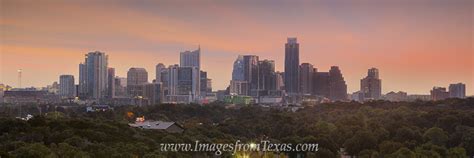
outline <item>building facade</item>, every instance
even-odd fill
[[[450,98],[465,98],[466,96],[466,88],[465,84],[461,83],[456,83],[458,84],[450,84],[449,87],[449,94]]]
[[[155,70],[155,82],[162,82],[162,72],[165,71],[166,71],[166,66],[164,64],[160,63],[156,65]]]
[[[230,85],[230,90],[229,90],[231,95],[241,95],[248,96],[249,88],[248,82],[246,81],[231,80]]]
[[[319,72],[315,71],[313,75],[313,94],[319,96],[329,98],[330,76],[329,72]]]
[[[344,79],[339,67],[335,66],[332,66],[329,72],[329,99],[334,100],[332,101],[342,100],[346,100],[347,98],[347,86]]]
[[[212,80],[207,77],[207,72],[205,71],[200,71],[200,93],[202,97],[208,96],[207,95],[207,94],[212,92]]]
[[[272,60],[263,60],[258,62],[258,70],[259,74],[258,81],[259,79],[258,85],[258,89],[262,91],[276,90],[276,81],[275,62]]]
[[[108,79],[107,94],[107,98],[114,98],[115,96],[115,69],[113,68],[108,68]]]
[[[197,50],[191,51],[185,51],[180,53],[180,66],[183,67],[197,67],[200,71],[201,66],[200,51],[200,46]]]
[[[275,79],[275,84],[276,90],[284,90],[284,78],[283,80],[284,73],[280,72],[276,72]]]
[[[365,78],[361,79],[360,90],[362,92],[364,96],[364,100],[376,100],[381,99],[382,94],[382,82],[380,78],[379,77],[379,73],[378,69],[374,68],[372,68],[368,70],[368,74]]]
[[[300,78],[299,71],[299,43],[297,43],[297,38],[288,38],[286,43],[285,46],[285,63],[284,67],[285,71],[285,89],[287,93],[291,94],[295,94],[299,93],[300,86],[299,81],[299,76]]]
[[[394,101],[392,102],[408,101],[408,94],[405,92],[400,91],[398,92],[394,92],[392,91],[388,93],[384,96],[385,100]]]
[[[201,86],[200,73],[198,67],[182,67],[177,65],[169,66],[169,93],[166,98],[167,98],[166,102],[185,103],[189,103],[197,101],[200,97],[200,84]]]
[[[108,78],[107,72],[108,64],[108,56],[104,53],[99,51],[89,52],[91,53],[86,54],[85,58],[85,62],[79,65],[80,72],[79,73],[79,85],[80,91],[79,89],[80,94],[79,96],[84,99],[96,99],[96,100],[104,98],[107,94]]]
[[[123,98],[127,96],[127,78],[119,77],[115,77],[114,80],[115,89],[115,93],[114,96],[119,98]]]
[[[163,94],[162,83],[160,82],[156,82],[152,83],[149,83],[143,84],[144,94],[144,99],[146,99],[148,105],[154,105],[161,104],[163,101],[164,96]]]
[[[434,88],[430,91],[431,99],[435,101],[439,100],[443,100],[449,98],[449,92],[446,91],[446,88],[442,87],[432,87]]]
[[[239,55],[237,59],[234,61],[232,75],[232,80],[237,81],[243,81],[245,80],[244,73],[244,61],[243,56]]]
[[[258,65],[258,60],[259,62],[258,56],[252,55],[245,55],[244,57],[243,55],[244,65],[244,79],[249,85],[248,94],[251,96],[257,96],[258,92],[258,87],[259,75],[258,77],[259,72]]]
[[[75,93],[75,89],[74,76],[72,75],[61,75],[59,81],[59,94],[61,97],[62,98],[74,98],[76,94]]]
[[[143,68],[130,68],[128,72],[127,73],[127,93],[129,96],[133,98],[134,97],[142,96],[144,95],[143,90],[143,85],[147,83],[148,83],[148,75],[147,71]]]
[[[300,66],[300,85],[301,85],[300,89],[302,94],[312,94],[313,92],[313,77],[315,70],[312,64],[306,63],[302,63]]]

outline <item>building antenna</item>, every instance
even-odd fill
[[[22,69],[19,69],[18,72],[18,88],[21,88],[21,81],[22,73]]]

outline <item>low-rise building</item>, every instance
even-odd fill
[[[180,125],[175,122],[154,121],[153,121],[138,121],[134,123],[130,123],[129,126],[137,128],[152,130],[162,130],[171,133],[180,133],[184,132],[184,128]]]
[[[432,87],[434,88],[430,91],[431,97],[431,99],[436,101],[439,100],[443,100],[449,98],[449,94],[446,90],[446,88],[442,87]]]
[[[408,100],[408,96],[406,92],[398,91],[400,92],[396,92],[390,91],[392,92],[387,93],[384,97],[385,100],[397,102],[398,101],[406,101]]]
[[[427,101],[431,100],[431,95],[415,94],[411,95],[408,95],[408,101],[414,101],[416,100]]]
[[[224,97],[224,102],[231,104],[239,104],[248,105],[252,103],[253,97],[248,96],[232,95],[228,95]]]
[[[36,103],[40,104],[53,103],[58,103],[61,101],[59,95],[54,94],[50,93],[47,91],[27,90],[16,90],[14,91],[5,91],[4,94],[3,98],[5,103],[16,104],[25,104]]]

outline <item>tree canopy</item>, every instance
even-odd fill
[[[49,113],[50,105],[39,105],[43,112],[42,115],[36,114],[32,119],[25,121],[14,118],[16,111],[13,105],[0,105],[0,157],[188,157],[213,156],[214,153],[180,152],[170,152],[160,151],[159,143],[192,143],[196,141],[212,143],[233,143],[238,140],[245,142],[257,142],[261,140],[269,140],[276,143],[319,143],[319,151],[302,153],[271,153],[267,155],[286,155],[290,156],[301,155],[308,157],[338,157],[342,154],[363,157],[465,157],[474,155],[474,98],[456,99],[434,102],[398,102],[376,101],[364,103],[351,102],[347,103],[343,102],[330,103],[305,107],[294,112],[287,108],[271,108],[255,105],[230,108],[220,104],[200,105],[179,105],[167,104],[141,107],[131,106],[114,107],[114,111],[86,112],[84,106],[72,106]],[[177,122],[185,128],[185,132],[178,134],[132,128],[126,125],[138,116],[144,116],[148,119]],[[30,105],[35,108],[22,107],[34,115],[38,105]],[[231,157],[231,153],[224,153],[223,157]],[[342,147],[345,153],[340,153]]]

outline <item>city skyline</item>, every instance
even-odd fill
[[[296,22],[297,31],[281,29],[280,23],[276,23],[275,30],[265,31],[258,35],[269,35],[269,37],[254,36],[248,41],[244,38],[262,29],[249,29],[249,34],[237,35],[231,32],[240,29],[236,28],[223,29],[229,25],[221,24],[215,34],[210,30],[189,29],[178,23],[182,20],[191,20],[184,17],[174,19],[178,24],[176,29],[154,30],[150,36],[144,36],[142,32],[135,30],[140,28],[150,31],[151,27],[162,23],[158,22],[147,25],[132,24],[124,34],[118,29],[107,30],[101,25],[98,29],[86,24],[89,28],[83,30],[84,36],[74,37],[76,28],[70,24],[60,25],[59,30],[43,27],[40,21],[59,22],[53,19],[56,15],[63,21],[69,21],[52,13],[62,12],[61,8],[48,8],[61,5],[72,10],[66,14],[81,17],[76,22],[86,22],[120,14],[113,12],[95,19],[87,19],[87,14],[83,17],[79,15],[79,10],[67,3],[51,4],[41,4],[37,7],[23,2],[2,1],[2,21],[1,64],[0,83],[17,86],[17,70],[22,69],[22,87],[37,86],[46,86],[59,79],[61,74],[71,74],[78,78],[77,63],[82,62],[86,53],[96,51],[105,52],[109,57],[109,67],[115,68],[117,76],[126,77],[126,73],[130,67],[143,67],[149,72],[148,81],[153,79],[156,64],[162,63],[166,66],[179,63],[179,53],[186,50],[193,50],[200,45],[203,70],[207,70],[209,78],[213,79],[214,89],[226,89],[231,79],[233,61],[239,55],[257,55],[262,59],[275,60],[275,71],[284,71],[284,45],[287,37],[298,37],[300,59],[300,63],[310,63],[319,70],[328,70],[333,64],[342,70],[350,93],[360,90],[360,79],[365,77],[367,69],[374,67],[380,69],[380,77],[383,81],[382,93],[393,91],[403,91],[413,94],[428,94],[433,86],[447,87],[451,83],[466,82],[466,95],[473,95],[473,76],[474,68],[472,48],[472,28],[472,22],[472,15],[469,15],[469,1],[453,1],[450,7],[436,7],[446,2],[426,2],[427,8],[414,6],[408,7],[410,2],[398,2],[402,5],[407,5],[407,10],[413,12],[417,9],[431,11],[430,15],[417,12],[419,16],[428,18],[417,22],[425,26],[436,20],[443,20],[442,26],[433,26],[429,29],[414,26],[412,17],[388,14],[402,24],[391,26],[404,36],[386,33],[364,36],[367,30],[359,28],[366,24],[373,28],[383,24],[369,24],[377,20],[372,19],[348,26],[336,25],[349,34],[338,34],[340,30],[331,30],[329,25],[322,25],[320,30],[309,30]],[[163,13],[152,13],[134,12],[124,18],[128,20],[135,17],[150,18],[158,16]],[[336,23],[345,22],[344,13],[325,20]],[[446,14],[436,18],[430,17],[438,9],[451,9]],[[282,19],[288,22],[293,17],[301,22],[300,16],[292,15],[299,12],[291,9],[291,14]],[[38,20],[29,19],[33,13],[25,10],[29,8],[38,11],[52,10],[44,13],[35,13]],[[126,8],[123,4],[119,3],[107,9],[114,11]],[[253,19],[231,12],[227,14],[244,17],[238,21],[247,22]],[[161,39],[160,34],[170,35],[169,30],[178,34]],[[126,42],[138,38],[146,44],[131,41],[129,45],[123,46]],[[362,8],[351,8],[357,14],[363,14]],[[389,49],[392,42],[397,43],[396,51]],[[389,36],[381,46],[376,40],[380,40]],[[89,11],[98,11],[96,6],[90,6]],[[373,8],[368,4],[361,3],[361,7]],[[212,24],[216,23],[210,16],[207,20]],[[243,8],[252,2],[242,2]],[[205,23],[193,21],[193,26]],[[277,5],[262,8],[265,10],[272,7],[281,7]],[[229,6],[224,3],[218,3],[217,6]],[[13,7],[19,8],[18,12],[12,11]],[[331,33],[317,35],[327,30]],[[216,36],[222,32],[230,32],[220,36]],[[87,35],[95,35],[98,31],[98,35],[87,38]],[[88,40],[97,41],[89,45]],[[198,8],[196,12],[206,13]],[[111,23],[121,24],[120,20]],[[265,20],[262,16],[256,20]],[[192,11],[182,13],[187,15]],[[367,15],[364,19],[373,17]],[[39,36],[45,36],[44,41]],[[61,37],[59,41],[55,36]],[[280,2],[282,7],[284,2]],[[383,9],[383,4],[379,4]],[[273,17],[269,15],[259,15]]]

